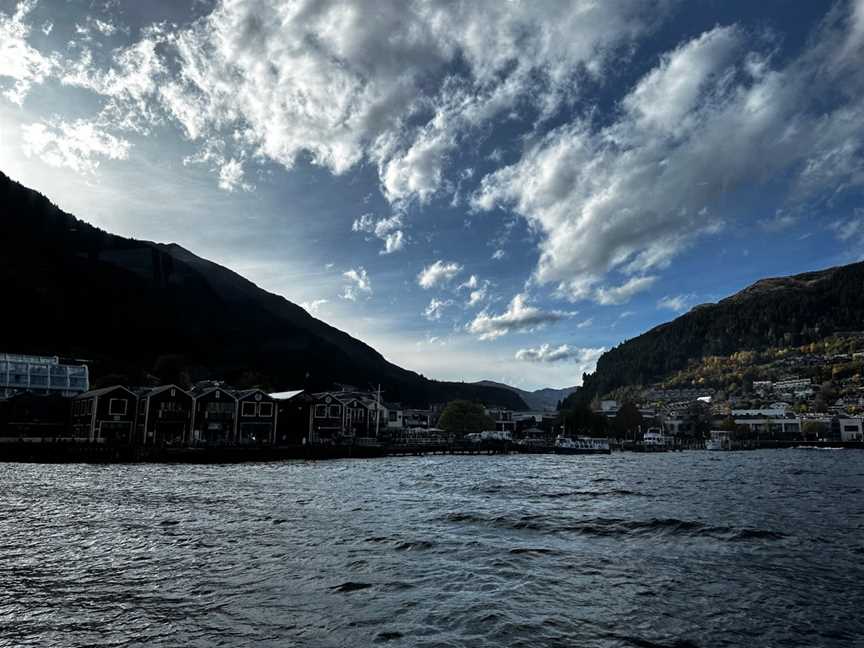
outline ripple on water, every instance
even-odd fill
[[[859,596],[864,579],[860,495],[864,486],[864,453],[763,452],[591,457],[447,457],[221,466],[54,466],[0,463],[0,646],[146,645],[347,647],[380,643],[403,647],[462,646],[561,646],[679,648],[756,645],[842,647],[857,645],[864,635]]]

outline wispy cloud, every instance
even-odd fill
[[[95,124],[81,120],[70,122],[57,120],[49,123],[35,123],[24,126],[22,130],[22,142],[25,155],[37,157],[51,166],[68,168],[80,173],[93,174],[99,166],[102,159],[115,160],[127,159],[131,146],[129,142],[102,131]]]
[[[344,287],[341,296],[344,300],[355,301],[361,296],[365,294],[367,298],[372,295],[372,287],[366,269],[361,266],[355,269],[351,269],[343,273],[343,277],[351,282]]]
[[[661,309],[671,310],[677,313],[681,313],[689,309],[695,296],[691,294],[680,294],[682,295],[670,296],[665,296],[657,301],[657,307]]]
[[[365,233],[373,235],[384,242],[384,247],[379,254],[389,254],[403,249],[406,242],[406,237],[403,231],[403,222],[401,214],[395,214],[389,217],[377,219],[370,213],[365,213],[355,220],[352,225],[352,231]]]

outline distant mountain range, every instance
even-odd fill
[[[764,279],[717,303],[701,305],[671,322],[660,325],[637,337],[624,342],[601,356],[593,373],[584,377],[583,384],[568,400],[568,404],[584,403],[620,387],[654,383],[687,366],[690,360],[713,356],[724,356],[740,351],[759,351],[774,347],[798,346],[823,339],[839,332],[864,330],[864,262],[786,277]]]
[[[547,388],[530,391],[523,390],[509,385],[492,381],[485,380],[474,383],[478,385],[504,388],[518,394],[531,410],[538,411],[555,411],[559,402],[564,400],[571,394],[576,391],[577,387],[572,387],[559,389]]]
[[[96,381],[111,379],[139,382],[152,373],[163,380],[185,374],[192,379],[220,378],[239,386],[254,384],[275,388],[329,389],[337,382],[371,389],[380,384],[385,398],[410,406],[466,398],[517,410],[529,407],[517,393],[503,387],[430,380],[392,364],[373,348],[312,316],[297,305],[265,291],[244,278],[177,245],[129,239],[107,233],[65,213],[40,194],[17,183],[0,172],[0,284],[4,306],[0,324],[0,351],[49,354],[88,359]]]

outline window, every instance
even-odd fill
[[[326,418],[327,414],[327,405],[320,404],[315,406],[314,414],[315,418]]]
[[[242,402],[242,417],[254,417],[256,413],[256,403],[252,402]]]
[[[108,411],[109,415],[116,415],[121,416],[126,414],[127,410],[127,400],[118,398],[111,398],[109,401],[109,406]]]
[[[397,420],[397,413],[398,412],[390,410],[388,414],[389,414],[389,421],[394,422],[398,421]]]
[[[261,417],[272,417],[273,413],[273,404],[269,402],[259,403],[258,415]]]
[[[339,405],[330,405],[329,408],[329,417],[336,418],[340,417],[341,413],[341,409]]]

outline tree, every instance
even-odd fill
[[[469,433],[479,432],[495,428],[495,422],[486,412],[484,407],[480,404],[463,400],[450,401],[444,409],[439,419],[438,426],[444,430],[462,436]]]
[[[808,440],[817,440],[824,437],[827,431],[827,427],[825,423],[818,421],[808,421],[804,423],[802,431],[804,438]]]
[[[571,435],[588,435],[598,437],[606,436],[608,432],[609,421],[604,415],[593,412],[588,406],[577,404],[571,409],[560,410],[556,426],[563,426],[566,434]]]
[[[622,404],[615,417],[614,422],[614,428],[619,439],[620,438],[630,436],[635,438],[635,433],[642,424],[642,416],[635,404],[629,401]]]

